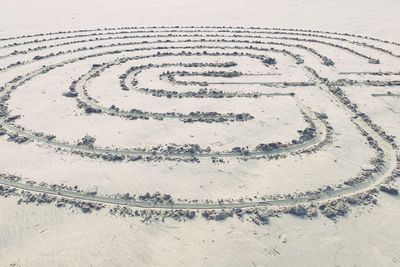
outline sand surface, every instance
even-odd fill
[[[190,37],[148,36],[126,39],[95,40],[85,43],[58,45],[73,39],[53,40],[42,42],[55,47],[0,59],[0,68],[5,68],[17,60],[30,60],[34,57],[61,51],[65,54],[13,68],[0,73],[0,86],[16,77],[47,65],[64,63],[70,59],[104,52],[104,55],[70,63],[33,78],[11,93],[8,108],[12,115],[22,115],[14,122],[25,130],[55,135],[57,141],[75,146],[84,135],[96,136],[96,147],[113,151],[138,148],[145,149],[171,143],[179,145],[196,144],[203,148],[209,147],[213,155],[230,153],[233,147],[246,147],[253,152],[260,143],[279,142],[286,144],[299,137],[299,131],[309,126],[302,112],[326,113],[334,133],[315,153],[289,154],[277,160],[250,160],[227,156],[222,163],[216,164],[207,156],[198,163],[174,161],[107,161],[72,154],[38,139],[24,144],[9,142],[6,135],[0,137],[0,173],[18,175],[38,183],[75,185],[84,191],[96,191],[99,196],[128,193],[137,195],[158,191],[172,195],[174,199],[204,202],[230,198],[235,204],[239,199],[253,200],[276,194],[293,194],[317,190],[328,185],[335,187],[371,168],[371,159],[377,155],[357,128],[369,127],[353,118],[355,114],[344,107],[324,85],[291,57],[277,51],[264,52],[247,47],[246,43],[221,43],[219,39],[232,33],[225,32],[216,37],[191,37],[192,42],[169,43],[165,40],[181,41]],[[400,221],[399,197],[381,193],[376,196],[377,204],[352,206],[350,212],[333,220],[321,214],[311,218],[284,214],[270,218],[268,225],[257,225],[250,221],[234,217],[222,221],[206,220],[199,213],[194,219],[186,221],[143,222],[141,217],[112,216],[108,211],[116,205],[109,204],[103,210],[85,214],[76,209],[59,208],[53,205],[17,204],[18,196],[0,197],[0,266],[209,266],[390,266],[400,266],[400,233],[396,223]],[[0,39],[30,34],[73,30],[150,26],[229,26],[317,30],[367,36],[400,43],[400,2],[394,0],[380,1],[320,1],[314,0],[250,1],[154,1],[102,0],[96,1],[2,0],[0,4]],[[286,49],[302,56],[307,64],[333,82],[342,78],[360,81],[400,81],[399,73],[381,76],[340,73],[359,72],[400,72],[400,59],[387,53],[348,42],[365,40],[349,35],[344,41],[319,37],[315,39],[345,46],[371,58],[380,58],[380,64],[368,64],[368,59],[337,47],[327,46],[314,42],[278,39],[282,37],[310,38],[293,35],[289,31],[279,34],[236,38],[238,40],[283,42],[289,46],[275,45],[279,49]],[[95,104],[106,109],[114,104],[123,110],[137,109],[157,113],[176,112],[187,114],[193,111],[227,113],[249,113],[255,118],[246,122],[234,121],[223,123],[184,123],[178,119],[128,120],[124,117],[105,114],[87,114],[77,107],[76,99],[63,96],[73,81],[93,70],[93,65],[118,60],[124,57],[142,56],[157,53],[157,46],[173,46],[166,51],[247,52],[254,56],[175,56],[134,59],[111,66],[98,76],[86,81],[83,88]],[[383,87],[361,84],[341,87],[353,104],[390,135],[397,137],[393,142],[400,146],[399,105],[400,86]],[[239,71],[247,75],[233,78],[194,76],[176,76],[177,84],[161,78],[164,71],[189,71],[203,72],[220,69],[213,67],[190,68],[179,66],[143,69],[138,75],[128,75],[127,82],[137,79],[138,84],[127,91],[120,89],[120,76],[133,66],[168,63],[219,63],[233,61],[238,64],[223,71]],[[200,89],[199,85],[183,85],[178,82],[198,83],[204,81],[226,93],[296,94],[293,96],[275,96],[219,98],[177,98],[157,97],[137,91],[142,87],[174,91],[182,94]],[[376,176],[380,179],[394,168],[398,151],[377,137],[386,154],[386,168]],[[30,43],[0,48],[0,56],[37,47],[41,44]],[[294,45],[306,45],[336,62],[334,67],[322,65],[320,57]],[[400,46],[369,39],[369,44],[400,54]],[[313,82],[308,86],[271,87],[263,85],[265,81],[272,83],[289,82]],[[266,55],[277,59],[277,65],[266,67],[254,55]],[[320,144],[327,135],[326,125],[316,123],[321,135],[309,144]],[[119,43],[118,47],[98,47],[93,50],[67,52],[84,46],[109,45]],[[160,44],[128,44],[132,41],[162,40]],[[228,46],[223,48],[184,48],[189,45]],[[74,37],[74,41],[87,41],[88,37],[75,37],[72,32],[60,35]],[[109,35],[115,37],[141,35],[121,33]],[[149,50],[129,51],[125,49],[141,47]],[[124,50],[121,54],[106,54],[115,50]],[[38,37],[26,37],[23,41],[33,41]],[[2,40],[0,46],[15,42]],[[263,49],[272,44],[256,44]],[[400,187],[400,182],[394,181],[391,185]],[[377,96],[389,92],[396,95]],[[373,186],[380,185],[374,179]]]

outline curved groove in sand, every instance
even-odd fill
[[[155,203],[132,200],[128,200],[107,196],[96,196],[72,191],[47,188],[10,180],[0,177],[0,184],[1,184],[24,190],[51,195],[59,197],[78,199],[86,201],[117,205],[130,206],[140,208],[165,209],[217,209],[240,208],[247,208],[263,206],[270,207],[279,207],[290,206],[301,203],[320,202],[336,199],[361,193],[374,189],[388,177],[396,167],[396,157],[397,151],[383,138],[379,134],[360,118],[352,118],[352,122],[370,135],[377,143],[383,152],[384,158],[384,164],[382,169],[363,182],[351,187],[341,187],[328,192],[322,192],[316,195],[310,196],[293,197],[285,199],[271,199],[263,201],[255,202],[203,203]],[[96,148],[92,149],[59,142],[53,142],[49,141],[43,137],[39,137],[27,131],[22,130],[7,122],[3,118],[0,122],[6,130],[29,138],[32,140],[43,143],[66,150],[73,150],[84,153],[101,153],[133,155],[143,154],[144,155],[154,155],[154,152],[122,150],[113,150]],[[275,155],[279,153],[292,153],[310,148],[318,145],[326,138],[327,130],[324,123],[307,107],[300,100],[296,98],[298,105],[308,116],[314,120],[317,130],[317,137],[301,144],[268,152],[252,152],[247,156],[270,155]],[[334,94],[332,94],[325,84],[318,82],[319,86],[336,105],[350,114],[354,115],[346,106],[342,104]],[[213,156],[222,157],[235,157],[242,156],[235,153],[230,153],[220,154],[195,154],[196,157],[209,157]],[[369,38],[336,33],[325,32],[326,34],[355,37],[359,38],[368,39]],[[298,30],[286,30],[290,33],[292,31],[296,33],[305,32],[301,35],[305,35],[309,31]],[[41,73],[42,69],[32,72],[32,77]],[[74,61],[70,60],[54,65],[57,66]],[[1,96],[5,95],[8,90],[4,90],[0,95]],[[179,156],[193,156],[193,154],[183,154]],[[372,40],[380,42],[383,40],[370,38]],[[310,31],[313,33],[324,33],[324,32]],[[166,152],[165,156],[172,156]]]

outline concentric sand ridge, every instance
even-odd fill
[[[71,204],[87,212],[109,205],[119,205],[111,212],[135,215],[131,207],[160,215],[160,210],[174,210],[166,214],[175,218],[193,218],[197,209],[209,220],[230,216],[242,216],[243,209],[254,215],[253,222],[265,222],[265,216],[288,212],[298,215],[314,216],[317,209],[330,218],[347,214],[351,205],[373,203],[377,190],[397,194],[397,190],[391,184],[399,174],[398,149],[394,133],[388,132],[369,116],[368,109],[355,103],[348,93],[354,88],[366,88],[374,98],[398,97],[400,83],[398,65],[400,58],[400,44],[370,37],[339,33],[295,29],[215,27],[133,27],[45,33],[0,39],[0,141],[3,151],[12,150],[22,158],[1,162],[1,196],[18,195],[21,202],[56,203],[60,207]],[[28,158],[41,169],[31,175],[32,166],[15,172],[16,161],[22,166]],[[57,173],[57,168],[69,169],[66,175],[77,175],[73,178]],[[54,156],[53,165],[43,169],[49,156]],[[82,165],[91,166],[80,173]],[[96,172],[97,168],[114,173]],[[123,175],[112,170],[125,170]]]

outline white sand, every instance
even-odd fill
[[[223,222],[209,222],[198,216],[195,220],[183,223],[170,220],[164,223],[143,224],[137,219],[109,215],[106,210],[88,215],[52,206],[17,205],[16,198],[0,198],[0,266],[204,266],[212,264],[220,266],[400,266],[400,233],[396,224],[400,219],[399,199],[382,193],[378,198],[378,206],[355,207],[351,214],[334,222],[320,215],[312,219],[302,219],[288,215],[271,219],[270,224],[262,227],[233,218]],[[268,194],[302,192],[330,184],[339,184],[358,174],[374,154],[349,119],[351,115],[338,108],[317,86],[279,89],[279,92],[295,92],[302,102],[314,111],[327,113],[334,132],[334,141],[313,155],[291,156],[279,161],[263,160],[240,162],[233,158],[224,164],[212,164],[210,160],[203,160],[198,164],[167,162],[104,162],[58,152],[36,142],[20,145],[6,141],[6,136],[0,137],[0,172],[20,175],[39,182],[74,185],[86,190],[97,190],[101,194],[154,192],[158,190],[172,195],[176,198],[205,199],[252,197]],[[92,64],[114,60],[118,55],[109,55],[75,63],[51,71],[51,75],[39,76],[12,93],[9,106],[12,113],[24,115],[17,123],[29,129],[54,134],[61,140],[73,143],[86,134],[97,136],[96,144],[103,147],[145,147],[172,142],[179,144],[194,143],[219,151],[228,150],[236,145],[253,147],[262,142],[288,142],[298,137],[297,131],[307,126],[293,97],[206,99],[175,99],[157,98],[119,89],[118,76],[137,63],[131,62],[112,67],[99,77],[88,83],[88,92],[105,107],[115,104],[123,109],[135,108],[159,112],[176,111],[186,113],[191,111],[248,112],[256,117],[247,123],[211,124],[184,124],[176,120],[153,121],[132,121],[105,115],[84,115],[82,109],[76,109],[76,99],[61,97],[73,80],[89,70]],[[176,1],[131,1],[123,0],[77,1],[23,0],[19,1],[1,0],[0,5],[0,38],[53,31],[132,26],[190,25],[279,27],[346,32],[400,42],[399,0],[379,2],[370,0],[338,1],[296,0],[272,1]],[[335,60],[335,69],[323,66],[319,58],[301,49],[287,49],[307,58],[307,64],[333,80],[343,78],[338,72],[359,71],[400,71],[399,60],[389,55],[341,42],[336,42],[372,57],[377,56],[383,61],[378,65],[368,64],[366,60],[336,48],[302,42],[283,41],[288,44],[304,44]],[[400,92],[399,87],[387,88],[361,86],[344,88],[351,101],[387,132],[400,138],[398,97],[371,97],[372,93]],[[271,76],[268,81],[309,81],[309,75],[285,55],[271,53],[278,61],[277,69],[267,69],[257,61],[247,58],[234,58],[240,65],[229,69],[255,73],[268,71],[282,75]],[[139,85],[182,91],[195,88],[170,84],[157,78],[163,69],[149,69],[138,75]],[[78,44],[0,60],[0,67],[34,56],[82,47]],[[0,74],[0,85],[20,74],[43,66],[40,61]],[[225,85],[220,88],[242,92],[278,91],[257,85],[251,86]],[[398,76],[364,76],[350,75],[345,77],[360,80],[400,80]],[[400,54],[400,47],[374,41],[370,43]],[[46,64],[54,64],[69,59],[70,54],[46,60]],[[117,42],[126,43],[123,39],[88,43],[87,46]],[[156,63],[178,60],[161,58],[140,61]],[[205,77],[179,77],[179,80],[196,81]],[[1,49],[0,56],[13,52],[15,48]],[[220,57],[217,62],[230,61],[231,57]],[[35,45],[21,45],[16,50],[23,50]],[[84,51],[73,56],[85,56],[92,51]],[[240,77],[238,81],[250,80],[254,77]],[[190,62],[194,59],[184,58],[178,62]],[[113,47],[95,51],[114,51]],[[52,40],[45,45],[60,43]],[[214,57],[206,61],[216,62]],[[137,54],[150,54],[146,51]]]

